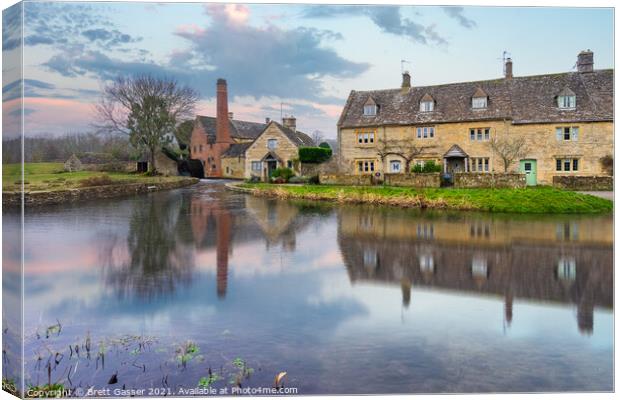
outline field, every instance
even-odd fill
[[[150,183],[154,183],[181,179],[181,177],[150,177],[135,173],[131,173],[111,172],[107,173],[95,171],[64,172],[64,167],[62,163],[26,163],[24,166],[24,191],[47,191],[62,190],[70,188],[86,187],[90,181],[97,181],[92,179],[104,176],[110,177],[109,184],[135,183],[139,182]],[[2,164],[2,187],[5,192],[21,191],[21,164]]]
[[[614,202],[589,195],[542,186],[519,189],[460,189],[448,188],[426,189],[381,186],[369,187],[338,186],[332,185],[293,185],[251,184],[247,183],[240,186],[252,190],[254,194],[296,199],[322,200],[343,203],[364,203],[405,207],[430,208],[516,213],[591,213],[612,212]]]

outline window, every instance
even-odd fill
[[[577,127],[557,127],[556,130],[556,139],[559,141],[576,141],[578,140],[579,132],[579,128]]]
[[[488,275],[488,266],[487,261],[485,258],[479,257],[474,257],[472,261],[472,265],[471,269],[473,277],[481,277],[486,278]]]
[[[417,138],[433,138],[434,136],[434,127],[418,127],[417,130]]]
[[[558,265],[557,274],[559,279],[571,281],[575,280],[576,276],[576,262],[574,258],[570,257],[563,257],[558,261]]]
[[[419,256],[419,260],[420,270],[422,272],[428,272],[433,273],[434,271],[434,260],[433,255],[429,254],[424,254]]]
[[[287,163],[287,167],[291,169],[293,168],[293,162],[290,160],[288,160]]]
[[[260,172],[261,170],[261,162],[259,161],[252,161],[251,163],[251,167],[252,171],[256,171]]]
[[[358,161],[358,172],[363,174],[364,173],[371,173],[375,171],[375,161],[373,160],[360,160],[362,161]]]
[[[562,223],[556,225],[556,239],[563,241],[578,240],[579,236],[579,227],[577,223],[573,222],[573,223],[566,222],[562,224]]]
[[[490,128],[473,128],[471,129],[470,130],[470,140],[473,141],[488,141],[490,138]]]
[[[397,160],[392,160],[390,163],[390,171],[394,173],[400,173],[401,171],[401,161]]]
[[[199,152],[201,152],[202,154],[203,150],[203,146],[201,143],[199,146]]]
[[[489,158],[487,157],[480,157],[476,158],[471,158],[471,166],[470,170],[473,172],[488,172],[490,171],[490,167]]]
[[[375,135],[375,131],[373,130],[358,130],[357,133],[357,138],[358,144],[372,144],[374,143]]]
[[[267,141],[267,145],[268,149],[273,150],[277,148],[277,139],[268,139]]]
[[[418,238],[427,239],[434,239],[434,225],[432,224],[423,223],[417,225],[417,236]]]
[[[557,97],[558,105],[559,108],[564,109],[574,109],[576,106],[576,96],[572,95],[562,95]]]
[[[230,174],[230,170],[228,166],[226,168],[226,174]]]
[[[367,104],[369,105],[364,105],[363,111],[363,115],[366,116],[375,116],[377,113],[377,106],[374,104]]]
[[[364,248],[363,255],[363,261],[364,267],[369,268],[376,268],[378,265],[378,255],[376,250],[374,249],[368,248]]]
[[[579,171],[579,159],[577,158],[557,158],[556,161],[556,171],[561,172],[575,172]]]
[[[196,153],[197,153],[197,148],[194,144],[193,148],[193,152]]]
[[[432,101],[421,101],[420,104],[420,111],[423,112],[432,112],[434,109],[434,102]]]
[[[477,109],[483,109],[487,108],[487,97],[473,97],[472,100],[472,108]]]

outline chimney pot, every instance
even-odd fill
[[[589,49],[588,50],[582,51],[578,54],[577,67],[578,72],[584,73],[585,72],[593,72],[594,60],[593,61],[594,56],[593,52]]]
[[[271,121],[269,117],[266,117],[265,120],[265,124],[269,124]]]
[[[294,131],[296,131],[296,119],[294,116],[290,116],[288,117],[283,117],[282,122],[283,125],[288,128]]]
[[[228,112],[228,118],[231,120],[235,119],[234,118],[234,113],[232,112]]]
[[[513,64],[511,58],[507,58],[505,64],[505,78],[508,79],[512,79],[513,77]]]

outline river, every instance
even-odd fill
[[[178,395],[181,388],[212,387],[273,387],[275,374],[286,372],[282,385],[303,394],[514,392],[531,391],[613,391],[613,216],[532,216],[408,210],[281,201],[226,191],[220,181],[203,181],[193,187],[121,199],[28,210],[25,217],[24,310],[26,382],[30,387],[59,382],[66,388],[161,389],[164,394]],[[4,213],[5,235],[19,222],[8,210]],[[20,253],[5,246],[5,264]]]

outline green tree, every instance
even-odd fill
[[[104,87],[102,97],[96,108],[101,123],[100,127],[101,131],[118,132],[128,135],[132,145],[138,149],[147,151],[150,159],[149,173],[156,174],[155,153],[164,145],[170,142],[178,124],[192,115],[195,104],[199,98],[197,92],[186,86],[181,87],[175,80],[166,78],[157,78],[150,75],[141,75],[134,77],[119,77]]]

